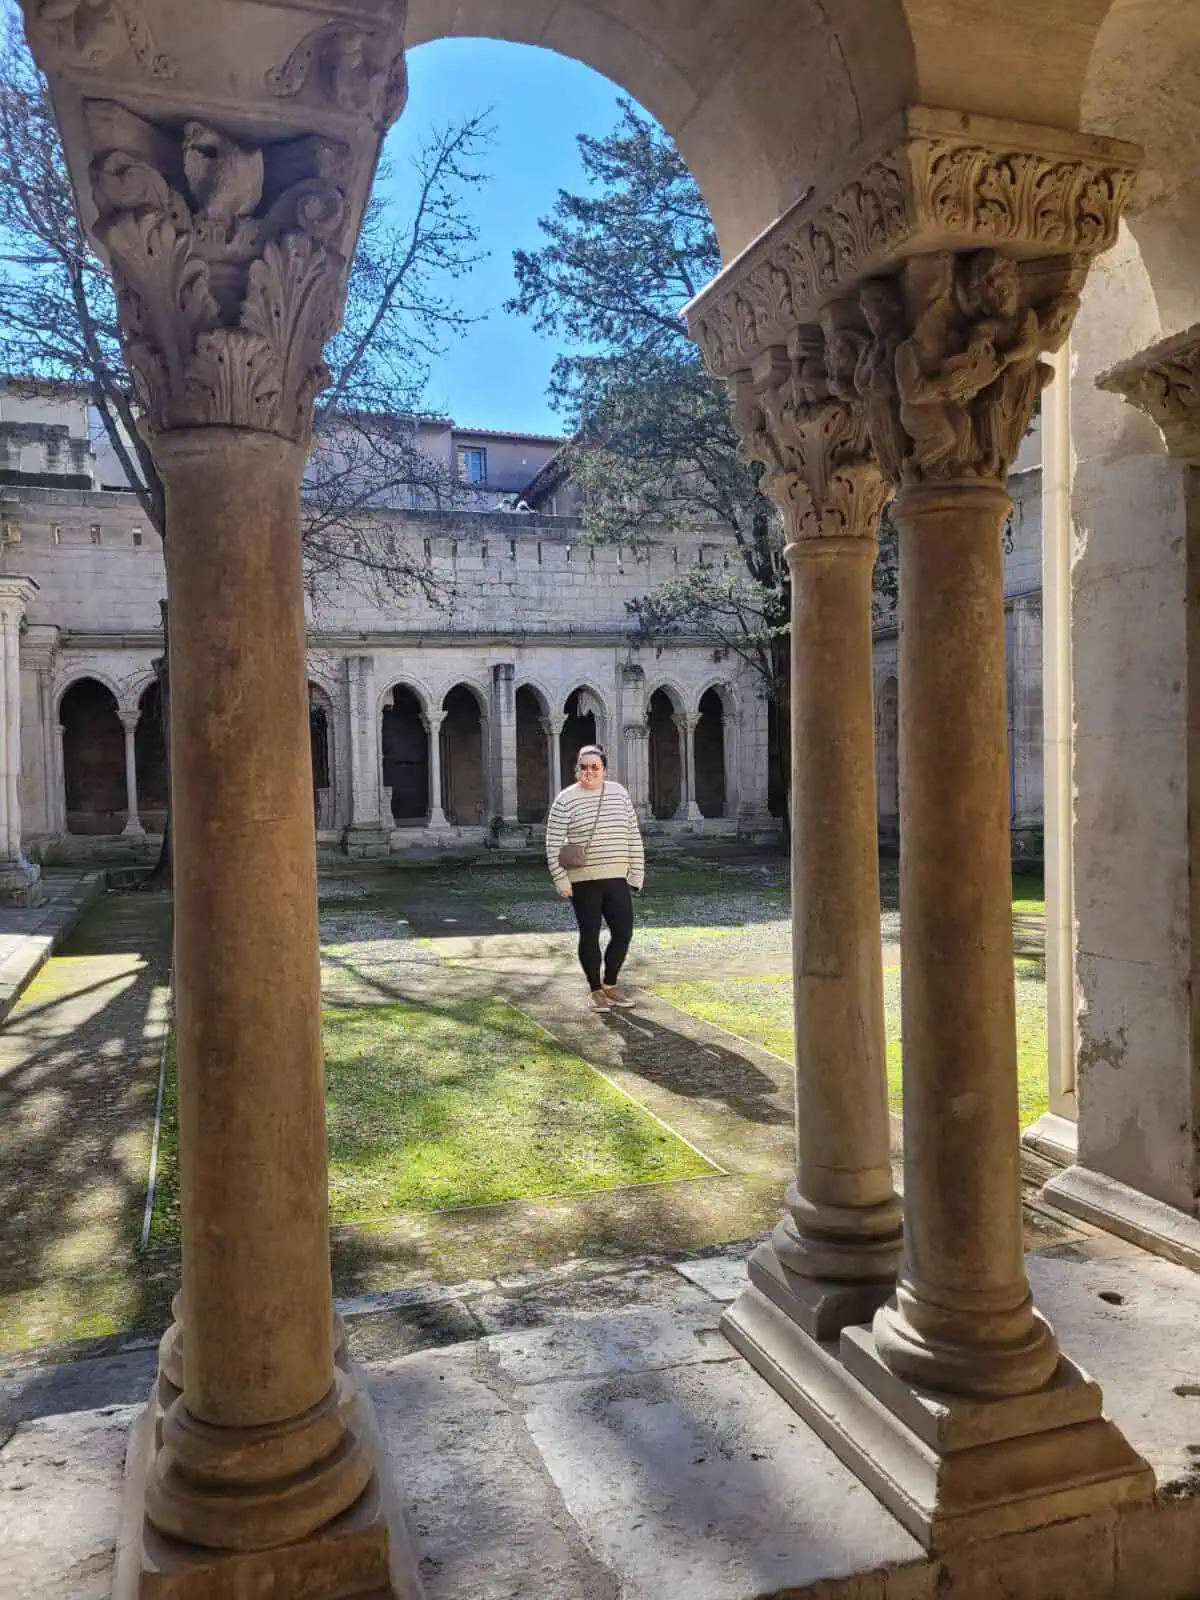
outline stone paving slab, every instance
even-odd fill
[[[36,907],[0,907],[0,1024],[6,1019],[32,979],[76,925],[84,910],[103,891],[104,877],[100,871],[56,870],[43,874],[44,898]]]

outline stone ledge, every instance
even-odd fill
[[[1043,1197],[1064,1212],[1125,1239],[1152,1254],[1200,1272],[1200,1220],[1085,1166],[1074,1164],[1045,1184],[1042,1191]]]
[[[1076,1163],[1078,1151],[1078,1124],[1072,1119],[1047,1111],[1040,1116],[1022,1135],[1022,1142],[1024,1146],[1059,1166],[1068,1167]]]

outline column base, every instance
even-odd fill
[[[1036,1394],[1015,1400],[981,1402],[960,1400],[914,1390],[893,1376],[878,1357],[868,1328],[846,1328],[838,1343],[813,1341],[758,1289],[751,1286],[725,1314],[720,1326],[735,1347],[925,1548],[933,1554],[983,1538],[1023,1531],[1153,1496],[1153,1471],[1102,1414],[1100,1389],[1064,1357],[1052,1382]]]
[[[41,867],[35,864],[22,860],[0,863],[0,904],[21,907],[29,907],[39,904],[44,897],[44,887],[41,881]]]
[[[144,1509],[147,1488],[154,1470],[163,1412],[161,1379],[132,1428],[126,1457],[123,1511],[117,1545],[113,1600],[241,1600],[248,1594],[304,1595],[306,1600],[423,1600],[416,1562],[399,1501],[390,1484],[390,1469],[369,1396],[360,1378],[356,1381],[359,1434],[373,1469],[367,1489],[350,1509],[307,1537],[270,1549],[248,1552],[207,1550],[167,1538],[147,1520]]]
[[[894,1292],[894,1279],[871,1283],[842,1283],[803,1277],[787,1270],[769,1240],[753,1251],[748,1263],[750,1282],[811,1339],[821,1341],[836,1339],[841,1330],[853,1324],[869,1323],[874,1314]]]
[[[143,825],[138,821],[128,821],[122,831],[122,836],[132,838],[142,838],[146,836],[146,831]]]
[[[1045,1158],[1062,1166],[1072,1166],[1077,1159],[1078,1143],[1078,1127],[1074,1119],[1047,1110],[1022,1134],[1022,1144]]]

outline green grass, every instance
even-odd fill
[[[694,1177],[717,1169],[613,1085],[502,999],[487,999],[436,1009],[406,1004],[324,1011],[331,1221],[360,1222],[404,1211],[427,1211]],[[169,1053],[156,1200],[150,1242],[153,1247],[178,1241],[178,1185],[174,1047]]]
[[[794,1053],[791,977],[769,976],[745,979],[675,983],[657,986],[654,992],[674,1006],[759,1045],[790,1061]],[[1020,960],[1015,965],[1019,1106],[1022,1127],[1036,1120],[1047,1108],[1047,1061],[1045,981],[1037,964]],[[894,965],[884,968],[885,1023],[889,1100],[892,1110],[901,1111],[900,967]]]

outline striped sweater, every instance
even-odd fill
[[[569,883],[610,878],[625,878],[633,889],[641,889],[644,877],[644,851],[636,814],[627,791],[621,784],[610,779],[605,781],[602,811],[596,816],[601,803],[601,791],[585,792],[577,782],[563,790],[553,802],[546,825],[546,856],[551,873],[560,891]],[[566,842],[587,846],[587,866],[568,870],[559,865],[558,854]]]

